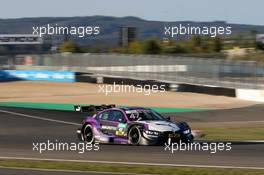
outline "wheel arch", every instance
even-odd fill
[[[84,130],[87,125],[91,125],[92,126],[92,130],[93,128],[94,130],[93,125],[91,122],[86,122],[82,125],[81,132],[84,133]]]
[[[130,131],[132,127],[137,126],[138,126],[140,130],[143,130],[144,126],[144,124],[134,123],[132,123],[127,129],[127,133],[129,133],[129,131]]]

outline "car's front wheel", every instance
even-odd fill
[[[139,145],[141,140],[141,132],[139,128],[137,127],[139,126],[133,126],[129,131],[128,135],[129,143],[132,145]]]
[[[182,140],[182,141],[186,143],[190,143],[193,142],[194,138],[192,134],[191,134],[187,136]]]
[[[86,124],[88,125],[85,125],[83,132],[84,141],[88,143],[93,143],[94,141],[94,135],[92,126],[90,124]]]

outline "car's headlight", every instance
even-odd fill
[[[159,135],[159,132],[155,131],[147,130],[144,132],[149,135],[155,135],[155,136]]]
[[[190,133],[190,129],[188,129],[182,132],[185,134],[189,134]]]

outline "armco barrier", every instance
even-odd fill
[[[236,89],[231,88],[219,87],[210,86],[181,83],[171,83],[159,81],[151,80],[143,80],[128,78],[119,77],[107,76],[96,77],[95,75],[83,73],[77,73],[76,76],[76,80],[80,82],[98,83],[98,78],[100,78],[103,80],[99,83],[111,84],[116,83],[114,84],[135,85],[149,85],[151,86],[156,85],[159,87],[162,85],[164,85],[165,90],[168,91],[186,92],[201,93],[205,94],[223,96],[236,97]]]
[[[48,81],[67,82],[74,82],[75,80],[75,73],[70,71],[58,71],[40,70],[0,70],[0,81],[14,81],[21,80],[40,81]]]
[[[93,74],[87,73],[76,72],[75,74],[75,78],[77,82],[83,82],[94,83],[98,83],[97,81],[97,77],[93,76]]]
[[[215,86],[198,85],[192,84],[179,84],[178,87],[178,91],[183,92],[204,93],[202,94],[205,94],[221,96],[236,97],[236,89],[232,88],[219,87]]]

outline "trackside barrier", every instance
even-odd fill
[[[14,81],[21,80],[40,81],[47,81],[66,82],[74,82],[75,80],[75,73],[70,71],[58,71],[40,70],[0,70],[0,81]]]
[[[98,83],[113,84],[113,83],[117,84],[132,85],[149,85],[153,86],[154,85],[158,85],[160,88],[160,85],[164,85],[164,89],[167,91],[186,92],[200,93],[212,95],[226,96],[231,97],[236,97],[236,89],[230,88],[221,87],[213,86],[200,85],[181,83],[175,83],[165,82],[153,80],[144,80],[128,78],[121,77],[105,76],[100,76],[98,77],[95,75],[83,73],[77,73],[76,76],[76,80],[81,82]],[[99,83],[98,81],[99,77],[101,81]]]
[[[178,83],[209,85],[214,86],[231,88],[256,89],[264,89],[264,64],[253,61],[245,61],[231,60],[212,58],[204,58],[192,57],[181,55],[140,55],[118,54],[90,54],[92,53],[76,54],[65,53],[63,54],[41,55],[17,55],[13,61],[8,60],[8,56],[0,58],[0,65],[4,65],[3,69],[7,67],[13,67],[18,70],[36,69],[39,70],[69,70],[75,72],[80,72],[112,76],[118,76],[128,78],[173,82]],[[29,57],[32,59],[32,64],[26,64]]]
[[[217,95],[222,96],[235,97],[239,99],[246,100],[261,102],[264,102],[264,90],[248,89],[240,89],[230,88],[215,86],[201,85],[197,84],[177,83],[173,83],[151,80],[143,80],[128,78],[119,77],[105,76],[97,76],[93,74],[81,73],[80,72],[76,74],[76,81],[93,83],[102,83],[110,84],[117,83],[115,84],[136,85],[165,85],[165,90],[170,91],[183,92],[204,93],[202,94]],[[98,78],[99,79],[101,80],[98,82]]]
[[[264,102],[264,90],[247,89],[236,89],[236,97],[240,99],[247,100],[251,101]]]

